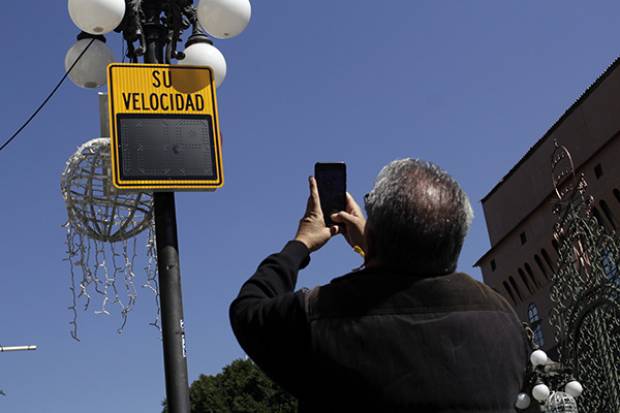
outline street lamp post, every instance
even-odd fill
[[[37,349],[37,345],[28,345],[24,346],[0,346],[0,352],[5,352],[24,351],[32,351]],[[3,390],[0,389],[0,395],[4,396],[6,395]]]
[[[0,346],[0,352],[25,351],[32,351],[37,349],[37,345],[28,345],[26,346]]]
[[[183,64],[207,66],[212,68],[216,87],[221,84],[226,74],[226,60],[201,29],[201,25],[216,38],[231,38],[242,32],[249,22],[251,11],[249,0],[200,0],[198,8],[194,8],[192,0],[68,0],[70,17],[82,31],[76,44],[69,51],[65,60],[66,67],[73,65],[78,56],[82,56],[70,78],[81,87],[91,88],[101,86],[111,54],[102,35],[113,30],[122,33],[127,45],[127,55],[132,63],[137,63],[140,56],[145,63],[156,64],[170,64],[172,59],[180,60]],[[184,324],[176,220],[174,192],[155,192],[154,197],[154,212],[157,249],[165,376],[168,409],[170,413],[189,413],[190,409]],[[177,51],[177,44],[183,31],[191,27],[192,31],[184,53]],[[87,47],[93,48],[83,53]]]
[[[164,367],[168,410],[172,413],[177,412],[190,412],[189,388],[185,342],[184,321],[180,272],[174,192],[155,192],[154,197],[154,213],[156,233],[162,331]],[[145,16],[144,33],[146,40],[146,48],[144,58],[144,63],[164,63],[164,49],[166,29],[158,20],[161,13],[161,5],[152,4],[149,8],[144,10]]]

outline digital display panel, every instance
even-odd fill
[[[118,114],[117,118],[118,144],[117,151],[119,158],[121,180],[216,180],[216,168],[212,118],[208,115],[176,115]]]

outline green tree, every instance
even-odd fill
[[[243,360],[239,359],[224,367],[222,372],[216,375],[200,375],[198,379],[190,385],[190,397],[191,413],[297,413],[297,401],[280,387],[269,379],[251,360]],[[163,413],[168,413],[165,400]]]

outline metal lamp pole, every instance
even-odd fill
[[[154,192],[154,210],[161,312],[165,378],[168,412],[173,413],[190,413],[189,387],[186,352],[180,271],[174,192]],[[156,1],[144,6],[145,20],[143,27],[146,43],[144,63],[164,63],[164,47],[166,43],[167,29],[161,25],[159,18],[162,10],[161,2]]]
[[[170,413],[189,413],[190,409],[187,363],[185,345],[184,323],[179,262],[174,193],[160,193],[154,193],[155,221],[157,245],[161,311],[165,376],[168,407]]]

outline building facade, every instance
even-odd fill
[[[551,170],[551,157],[555,147],[555,141],[569,149],[577,174],[583,174],[588,184],[588,192],[595,198],[592,214],[609,232],[620,228],[620,58],[604,72],[507,174],[481,201],[492,248],[474,264],[481,268],[484,281],[508,300],[514,307],[521,320],[529,322],[534,329],[536,342],[544,349],[552,352],[556,345],[549,319],[549,315],[553,304],[549,298],[552,274],[557,268],[557,243],[553,238],[553,229],[556,219],[552,211],[557,198],[553,184]],[[617,271],[615,264],[608,265],[608,271]]]

